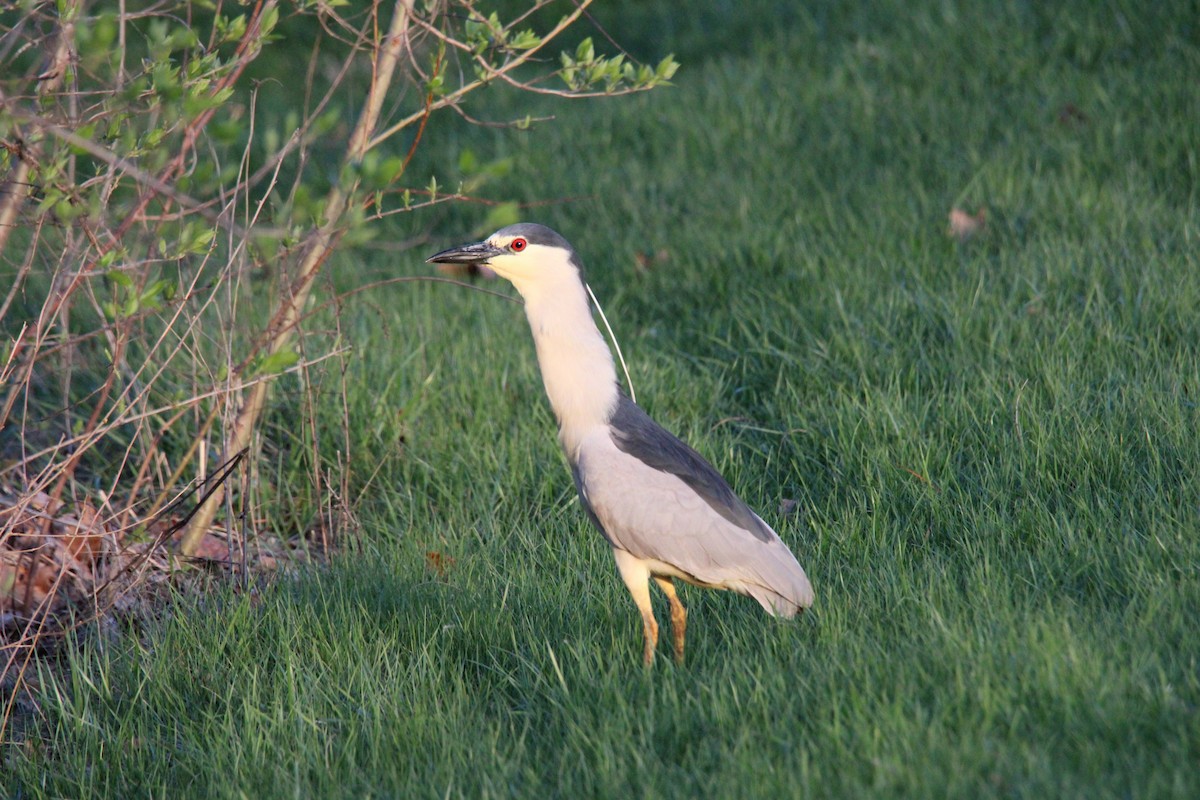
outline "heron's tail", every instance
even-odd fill
[[[745,585],[745,592],[759,602],[767,612],[773,616],[791,618],[812,605],[814,597],[812,588],[802,570],[797,581],[786,589],[786,593],[761,585]]]
[[[758,579],[742,582],[741,591],[757,600],[769,614],[790,619],[814,603],[814,594],[812,586],[804,570],[789,548],[772,530],[771,540],[755,551],[753,559],[749,559],[750,570]]]

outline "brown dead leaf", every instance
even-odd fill
[[[940,488],[924,475],[901,464],[897,464],[896,466],[913,477],[923,484],[930,486],[935,492],[941,492]]]
[[[142,519],[133,508],[115,509],[107,499],[101,507],[76,495],[67,503],[53,500],[49,495],[0,483],[0,646],[33,619],[61,627],[75,617],[62,614],[69,609],[85,609],[102,617],[152,614],[176,586],[200,587],[211,570],[186,570],[189,561],[173,553],[170,544],[185,519],[173,513]],[[271,572],[308,555],[308,547],[292,550],[290,543],[272,539],[258,539],[247,568]],[[215,529],[202,538],[197,556],[202,561],[228,563],[241,552],[241,533]]]
[[[0,552],[0,613],[0,620],[11,619],[10,615],[26,618],[39,614],[56,611],[72,598],[82,596],[81,576],[73,569],[73,562],[61,562],[48,550],[22,551],[5,550]]]
[[[435,268],[439,273],[456,279],[479,278],[492,278],[496,275],[494,271],[488,267],[476,264],[466,264],[438,263]]]
[[[0,588],[0,619],[29,618],[39,614],[56,612],[72,601],[82,598],[95,583],[93,569],[102,551],[107,533],[94,506],[85,501],[80,507],[78,516],[70,514],[55,516],[65,505],[40,491],[29,495],[0,497]]]
[[[986,227],[987,210],[982,206],[974,216],[956,207],[949,214],[949,225],[948,234],[960,242],[966,242],[984,231]]]
[[[11,548],[30,548],[40,545],[43,531],[49,528],[52,521],[52,511],[56,512],[64,505],[59,501],[54,501],[45,492],[38,492],[33,494],[13,497],[5,495],[0,497],[0,531],[4,531],[0,545]]]
[[[106,538],[109,534],[99,513],[91,503],[85,499],[80,506],[77,516],[64,516],[55,521],[55,529],[62,528],[59,538],[62,546],[72,557],[85,564],[92,565],[102,554]]]
[[[639,251],[635,253],[635,264],[639,272],[647,272],[656,267],[668,263],[670,259],[670,253],[666,248],[661,248],[652,253]]]
[[[202,537],[192,557],[198,559],[219,562],[228,562],[232,560],[228,541],[209,532]]]
[[[26,502],[26,509],[42,514],[55,515],[62,507],[64,503],[60,500],[56,500],[46,493],[39,491],[29,496]]]
[[[439,579],[445,579],[448,572],[455,565],[456,561],[453,557],[444,554],[437,551],[426,551],[426,556],[427,566],[434,571]]]
[[[1090,120],[1087,114],[1073,103],[1068,102],[1061,106],[1057,114],[1057,123],[1062,126],[1067,127],[1081,127],[1087,124]]]

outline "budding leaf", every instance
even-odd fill
[[[278,374],[299,362],[300,358],[299,354],[292,349],[288,348],[270,354],[260,360],[253,372],[253,376]]]

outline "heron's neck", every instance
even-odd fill
[[[558,420],[560,440],[569,458],[575,460],[582,438],[596,426],[606,424],[618,402],[618,387],[615,366],[607,343],[594,322],[584,286],[577,278],[570,278],[526,288],[523,292],[527,317],[531,327],[543,382],[551,405]]]

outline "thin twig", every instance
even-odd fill
[[[593,0],[582,0],[571,14],[564,16],[554,28],[541,38],[540,42],[497,68],[493,67],[484,59],[477,56],[476,60],[486,72],[486,79],[481,78],[470,82],[440,98],[431,104],[431,111],[452,105],[468,94],[487,84],[491,79],[502,76],[526,63],[576,21]],[[424,108],[395,123],[369,140],[366,149],[372,149],[392,136],[420,119],[426,112]],[[448,44],[462,48],[466,46],[425,22],[418,17],[414,17],[414,22]]]

